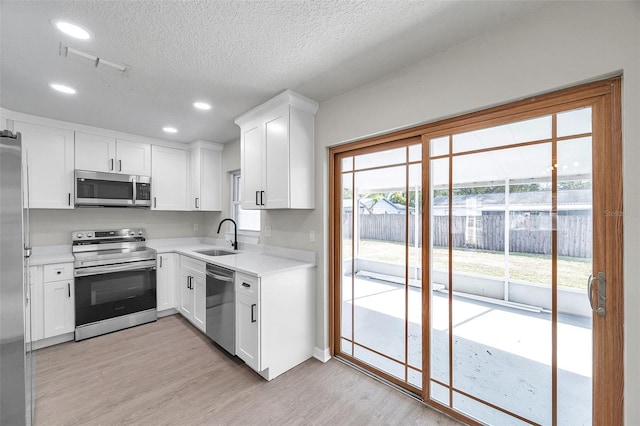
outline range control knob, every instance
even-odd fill
[[[135,232],[132,231],[128,234],[131,236],[135,236]]]
[[[83,238],[83,234],[82,233],[78,233],[76,236],[78,239]]]
[[[138,231],[138,235],[141,236],[143,235],[143,232],[142,231]]]
[[[91,233],[87,233],[86,236],[88,238],[93,238],[93,234]]]

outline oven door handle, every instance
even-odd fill
[[[156,269],[156,260],[150,260],[146,261],[126,263],[124,264],[97,266],[74,269],[74,276],[79,277],[112,273],[117,272],[130,271],[152,269]]]

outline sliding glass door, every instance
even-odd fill
[[[622,410],[622,321],[621,204],[619,112],[619,80],[610,80],[474,114],[331,150],[332,236],[333,353],[423,398],[425,402],[466,421],[493,424],[618,424]]]
[[[357,151],[341,157],[340,220],[341,236],[340,255],[340,351],[353,362],[375,370],[389,380],[419,390],[422,382],[421,226],[422,222],[421,200],[422,194],[422,145],[419,138],[400,142],[390,149]]]

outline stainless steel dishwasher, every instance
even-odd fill
[[[234,271],[213,265],[207,263],[206,274],[206,334],[215,342],[231,354],[235,356],[235,300]]]

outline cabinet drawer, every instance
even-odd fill
[[[73,279],[73,263],[63,263],[65,264],[60,264],[44,265],[44,277],[43,281],[48,282]]]
[[[236,291],[238,294],[242,294],[252,298],[259,301],[259,278],[255,277],[237,273],[235,283],[236,287]]]
[[[186,256],[181,256],[181,268],[190,270],[194,273],[204,276],[206,269],[206,265],[204,262],[192,259]]]

